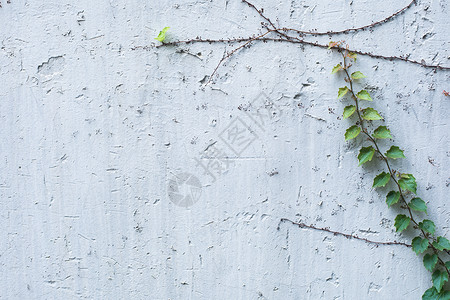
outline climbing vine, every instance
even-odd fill
[[[417,231],[417,236],[412,239],[412,249],[417,255],[425,253],[423,257],[423,263],[426,269],[432,273],[432,280],[433,286],[424,293],[423,299],[450,299],[450,290],[444,290],[444,284],[449,280],[450,270],[450,261],[445,262],[443,257],[450,248],[450,242],[446,237],[435,235],[436,229],[435,223],[427,218],[419,220],[419,216],[427,213],[427,206],[424,200],[416,196],[417,185],[415,177],[411,174],[406,174],[392,168],[390,162],[397,159],[405,158],[404,152],[397,145],[392,145],[386,152],[382,151],[378,141],[385,139],[392,139],[390,129],[382,125],[378,126],[373,123],[384,118],[372,107],[364,107],[363,100],[365,103],[373,101],[368,91],[364,90],[355,91],[355,87],[359,81],[367,77],[358,70],[350,73],[350,69],[357,59],[357,55],[345,48],[340,47],[343,42],[330,42],[330,48],[335,47],[342,57],[342,61],[332,68],[332,74],[343,73],[344,79],[347,84],[339,89],[337,98],[351,98],[354,102],[343,109],[343,119],[355,119],[355,123],[347,129],[344,135],[346,140],[351,140],[363,136],[369,141],[370,145],[361,148],[358,155],[359,165],[363,165],[376,157],[385,164],[386,170],[375,176],[373,183],[373,188],[385,187],[391,182],[395,188],[387,193],[386,200],[388,207],[398,206],[404,209],[405,213],[398,214],[395,218],[395,227],[397,232],[401,232],[412,226]],[[372,132],[371,127],[375,128]]]
[[[342,57],[342,61],[332,68],[332,74],[342,74],[346,83],[344,87],[339,88],[337,98],[345,100],[349,98],[354,101],[343,108],[343,118],[355,121],[344,133],[345,141],[365,137],[369,144],[361,148],[358,155],[359,166],[363,165],[376,158],[385,165],[386,169],[374,177],[372,188],[393,187],[386,195],[386,203],[389,208],[401,209],[404,211],[396,216],[394,225],[397,232],[402,232],[410,227],[416,234],[410,244],[399,242],[378,242],[352,235],[291,221],[284,218],[280,222],[288,221],[302,228],[309,228],[363,241],[367,243],[379,245],[401,245],[411,248],[417,255],[421,255],[424,267],[431,272],[432,287],[426,290],[422,297],[423,300],[450,300],[450,290],[444,288],[449,279],[450,271],[450,261],[444,260],[450,253],[450,242],[446,237],[436,235],[436,226],[434,222],[423,217],[427,212],[427,203],[416,195],[417,189],[416,179],[413,174],[403,173],[392,168],[391,164],[393,160],[405,158],[404,152],[397,144],[384,151],[381,150],[380,141],[392,139],[391,131],[387,126],[375,124],[384,118],[378,111],[366,104],[373,100],[369,92],[365,90],[355,90],[358,83],[366,77],[361,71],[349,71],[355,63],[358,55],[392,61],[396,60],[436,70],[450,70],[450,67],[426,63],[424,59],[412,60],[409,55],[397,56],[388,56],[356,49],[350,49],[348,45],[344,46],[342,41],[324,44],[314,41],[307,41],[304,37],[324,35],[332,36],[367,30],[382,25],[403,13],[415,4],[415,0],[386,18],[364,26],[336,31],[319,32],[315,30],[306,31],[278,26],[265,15],[263,8],[259,9],[247,0],[241,1],[258,13],[265,21],[261,23],[263,31],[247,37],[213,39],[197,37],[192,39],[173,41],[166,41],[167,26],[162,30],[156,39],[162,43],[155,47],[167,47],[185,44],[202,43],[208,43],[241,44],[230,51],[226,52],[211,74],[206,84],[213,82],[218,69],[226,60],[230,58],[240,50],[251,46],[256,42],[283,42],[310,46],[339,52]],[[147,50],[151,48],[147,46],[135,46],[132,50],[142,49]],[[444,90],[444,96],[449,94]]]

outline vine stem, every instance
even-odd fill
[[[256,38],[253,36],[249,37],[229,38],[211,39],[198,37],[191,39],[168,42],[154,46],[156,48],[172,46],[176,46],[182,44],[207,43],[211,44],[214,43],[229,43],[250,42],[255,41],[270,42],[285,42],[295,44],[301,44],[324,49],[328,49],[345,50],[345,49],[338,46],[329,47],[329,44],[321,44],[317,42],[306,41],[302,39],[297,38],[286,35],[291,39],[280,37],[282,38],[274,38],[266,37]],[[401,61],[436,70],[442,70],[449,71],[450,67],[446,66],[426,64],[423,59],[419,61],[400,56],[386,56],[369,52],[367,52],[355,49],[347,49],[351,52],[364,56],[368,56],[372,58],[393,61]],[[143,49],[149,49],[149,46],[136,46],[130,49],[132,50]],[[278,28],[277,29],[273,29],[270,31],[276,32],[282,30]]]
[[[236,48],[222,57],[218,64],[215,68],[205,84],[205,86],[209,84],[220,66],[224,61],[230,57],[235,53],[248,45],[252,42],[267,35],[268,34],[277,30],[272,29],[268,29],[267,32],[264,33],[257,36],[253,37],[247,41],[247,42]]]
[[[290,222],[291,224],[299,226],[301,228],[306,228],[315,230],[322,231],[333,234],[333,235],[337,236],[337,235],[345,237],[349,239],[355,239],[363,241],[370,244],[381,245],[399,245],[411,248],[412,246],[409,244],[401,242],[394,241],[384,242],[375,241],[360,237],[356,235],[349,234],[331,230],[328,228],[323,228],[317,227],[313,225],[308,225],[304,223],[298,223],[286,218],[282,218],[279,222]]]
[[[314,35],[312,36],[330,35],[347,34],[353,32],[362,31],[385,23],[391,20],[397,16],[401,14],[411,7],[417,0],[412,0],[409,4],[397,11],[391,15],[381,20],[372,23],[368,25],[352,28],[342,29],[344,30],[332,31],[321,32],[313,31],[304,31],[292,28],[287,28],[285,27],[280,30],[284,31],[290,31],[298,33],[300,35]],[[246,0],[241,0],[253,9],[274,28],[276,28],[272,21],[268,17],[264,15],[264,9],[259,9],[253,4]]]
[[[439,252],[432,243],[434,242],[434,238],[421,229],[418,223],[415,219],[411,209],[408,204],[405,198],[402,190],[395,176],[395,173],[392,169],[389,163],[388,159],[381,151],[377,143],[376,139],[371,136],[364,125],[364,121],[360,113],[358,99],[354,92],[352,81],[352,79],[347,69],[352,65],[347,65],[346,56],[340,49],[339,51],[343,58],[343,69],[345,73],[350,86],[350,91],[353,98],[355,102],[357,114],[359,119],[360,125],[362,131],[369,139],[375,147],[376,151],[380,156],[385,163],[388,169],[391,178],[392,178],[396,185],[400,194],[400,198],[405,205],[411,220],[421,232],[424,237],[428,240],[430,246],[435,254],[437,255],[439,263],[443,266],[447,273],[450,275],[450,271],[447,267],[444,262],[439,256]]]

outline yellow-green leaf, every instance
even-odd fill
[[[391,148],[387,151],[385,155],[390,158],[395,159],[401,158],[405,158],[405,156],[402,150],[397,146],[391,146]]]
[[[338,100],[339,99],[346,95],[349,90],[347,86],[339,88],[338,96]]]
[[[373,134],[373,137],[379,139],[383,139],[392,138],[391,133],[390,135],[390,130],[385,126],[380,126],[376,129],[375,130]]]
[[[352,139],[356,138],[359,134],[361,132],[361,128],[359,126],[355,125],[353,125],[346,130],[345,135],[345,139],[346,141]]]
[[[363,114],[362,117],[367,120],[378,120],[383,119],[375,109],[369,107],[363,110]]]
[[[352,105],[351,105],[344,107],[343,118],[345,119],[350,117],[356,110],[356,106]]]
[[[357,54],[356,53],[350,52],[349,52],[347,56],[350,58],[354,59],[356,62]]]
[[[335,74],[336,73],[340,70],[342,69],[342,65],[340,63],[338,64],[337,65],[333,67],[331,74]]]
[[[170,28],[171,27],[166,27],[164,28],[163,28],[155,39],[161,42],[164,42],[166,38],[166,33]]]
[[[351,76],[352,79],[360,79],[365,78],[367,77],[360,72],[361,71],[357,71],[351,74]]]
[[[356,94],[357,98],[362,99],[360,100],[373,101],[372,98],[371,98],[369,93],[366,90],[362,90]]]

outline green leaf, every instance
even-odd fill
[[[368,161],[371,161],[375,152],[375,149],[371,146],[367,146],[369,147],[362,147],[360,150],[358,157],[359,162],[359,166],[363,164]]]
[[[363,112],[362,118],[368,120],[378,120],[383,119],[375,109],[369,107],[369,108],[364,109]]]
[[[426,220],[424,220],[418,224],[419,228],[433,235],[435,233],[435,229],[436,227],[434,223],[430,220],[424,219]]]
[[[391,148],[386,152],[386,156],[393,159],[404,158],[405,158],[405,156],[402,150],[397,146],[391,146]]]
[[[424,238],[423,240],[421,237],[415,237],[412,241],[412,248],[415,253],[418,254],[425,252],[428,248],[429,243],[428,239]]]
[[[435,242],[433,242],[433,246],[437,249],[441,251],[446,250],[450,250],[450,244],[449,240],[444,237],[440,236],[439,236]]]
[[[448,290],[443,290],[439,293],[439,297],[438,300],[450,300],[450,291]]]
[[[400,214],[396,216],[394,226],[396,227],[396,231],[399,232],[401,232],[407,228],[409,224],[411,219],[405,215],[401,214]]]
[[[423,260],[424,265],[427,270],[431,272],[433,271],[437,263],[438,259],[438,258],[437,254],[425,254]]]
[[[386,198],[386,202],[388,206],[389,207],[398,202],[400,198],[400,193],[395,191],[391,191],[387,194]]]
[[[345,119],[350,117],[356,110],[356,106],[352,105],[351,105],[344,107],[343,118]]]
[[[439,270],[435,270],[432,275],[433,286],[436,288],[437,292],[440,292],[443,286],[448,280],[448,276],[447,272]]]
[[[347,56],[350,58],[354,59],[356,62],[357,54],[356,53],[350,52],[349,52]]]
[[[425,292],[422,297],[422,300],[450,300],[450,291],[446,291],[442,290],[440,293],[433,287],[432,287]]]
[[[345,137],[345,141],[356,138],[359,134],[361,132],[361,128],[359,126],[355,125],[354,125],[350,127],[346,130]]]
[[[389,182],[390,178],[390,173],[384,172],[382,172],[374,178],[373,187],[373,188],[382,187],[383,187]]]
[[[450,271],[450,261],[447,261],[445,264],[445,265]]]
[[[438,293],[434,287],[432,287],[425,291],[425,292],[422,296],[422,300],[437,300],[438,294]]]
[[[362,90],[356,94],[357,98],[362,99],[360,100],[373,101],[372,98],[371,98],[369,93],[366,90]]]
[[[328,45],[329,45],[328,48],[329,49],[333,48],[334,47],[339,46],[341,42],[338,42],[330,41]]]
[[[417,185],[417,184],[413,175],[411,174],[403,174],[401,179],[397,181],[402,189],[405,190],[412,191],[410,192],[416,193]]]
[[[409,206],[412,209],[416,211],[425,212],[427,212],[427,206],[425,202],[420,198],[416,197],[417,198],[414,198],[410,201]]]
[[[373,137],[379,139],[383,139],[392,138],[391,133],[390,135],[390,130],[385,126],[380,126],[376,129],[375,130],[373,134]]]
[[[338,99],[342,98],[349,90],[347,86],[344,87],[340,88],[339,87],[338,98]]]
[[[166,33],[170,28],[171,27],[166,27],[164,28],[163,28],[155,39],[161,42],[164,42],[166,37]]]
[[[342,69],[342,65],[340,63],[338,64],[334,67],[333,68],[331,74],[335,74],[336,73],[340,70]]]
[[[357,71],[351,74],[351,76],[352,79],[360,79],[365,78],[367,77],[360,72],[361,71]]]
[[[443,290],[439,293],[439,297],[438,300],[450,300],[450,292],[448,289],[447,291]]]

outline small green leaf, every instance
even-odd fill
[[[444,237],[440,236],[439,236],[436,241],[432,244],[435,248],[441,251],[446,250],[450,250],[450,244],[449,240]]]
[[[420,237],[415,237],[412,241],[412,248],[415,253],[418,254],[425,252],[428,248],[429,243],[428,239],[423,239]]]
[[[409,224],[411,219],[405,215],[401,214],[400,214],[396,216],[394,226],[396,227],[396,231],[399,232],[401,232],[407,228]]]
[[[435,270],[432,275],[433,286],[436,288],[437,292],[440,292],[443,286],[448,280],[448,276],[447,272],[443,272],[440,270]]]
[[[164,42],[166,37],[166,33],[170,28],[171,27],[166,27],[164,28],[163,28],[155,39],[161,42]]]
[[[369,107],[363,110],[363,119],[370,120],[378,120],[383,119],[375,109]]]
[[[385,126],[380,126],[376,129],[375,130],[373,134],[373,137],[379,139],[383,139],[392,138],[391,133],[390,135],[390,130]]]
[[[356,53],[350,52],[349,52],[347,56],[350,58],[354,59],[356,62],[357,54]]]
[[[345,137],[345,141],[356,138],[359,134],[361,132],[361,128],[359,126],[355,125],[354,125],[350,127],[346,130]]]
[[[428,271],[433,272],[434,268],[436,267],[437,259],[437,254],[428,254],[427,252],[423,258],[423,264]]]
[[[362,90],[356,94],[357,98],[362,99],[360,100],[373,101],[372,98],[371,98],[369,93],[366,90]]]
[[[342,98],[349,90],[347,86],[339,88],[338,97],[338,99]]]
[[[390,173],[384,172],[381,173],[375,177],[373,184],[373,188],[382,187],[383,187],[389,182],[390,178]]]
[[[438,293],[434,287],[432,287],[425,291],[425,292],[422,296],[422,300],[437,300],[438,294]]]
[[[356,110],[356,106],[352,105],[351,105],[344,107],[343,118],[345,119],[350,117]]]
[[[425,254],[423,260],[424,265],[427,270],[431,272],[433,271],[437,263],[438,259],[438,258],[437,254]]]
[[[340,70],[342,69],[342,65],[340,63],[338,64],[334,67],[333,68],[331,74],[335,74],[336,73]]]
[[[365,78],[367,77],[360,72],[361,71],[357,71],[351,74],[351,76],[352,79],[360,79]]]
[[[367,146],[369,147],[363,147],[361,148],[358,156],[359,164],[360,165],[361,165],[368,161],[371,161],[375,152],[375,149],[371,146]]]
[[[416,197],[417,198],[414,198],[410,201],[409,206],[412,209],[416,211],[425,212],[427,212],[427,206],[425,202],[420,198]]]
[[[405,156],[402,150],[397,146],[391,146],[391,148],[386,152],[386,156],[393,159],[404,158],[405,158]]]
[[[450,291],[446,291],[442,290],[440,293],[433,287],[432,287],[425,292],[422,297],[422,300],[450,300]]]
[[[417,185],[416,181],[413,175],[411,174],[403,174],[401,179],[397,181],[402,189],[405,190],[412,191],[410,192],[416,193]]]
[[[395,191],[391,191],[387,194],[386,198],[386,202],[388,206],[389,207],[398,202],[400,198],[400,193]]]
[[[450,271],[450,261],[447,261],[445,264],[445,265]]]
[[[339,46],[340,42],[338,42],[330,41],[328,45],[329,45],[328,48],[329,49],[333,48],[334,47]]]
[[[436,229],[434,222],[433,222],[430,220],[424,219],[426,220],[424,220],[418,224],[419,228],[433,235],[435,232],[435,227]]]

